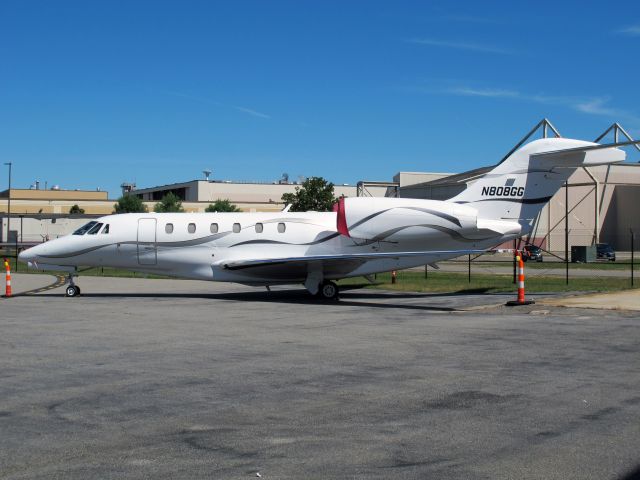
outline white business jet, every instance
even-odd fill
[[[181,278],[239,283],[248,285],[303,284],[310,293],[326,299],[336,299],[339,291],[334,280],[430,264],[462,255],[482,252],[504,242],[528,234],[540,210],[577,168],[614,163],[625,160],[625,152],[615,147],[639,143],[631,142],[603,145],[571,139],[556,138],[536,140],[522,147],[454,198],[444,201],[403,198],[341,198],[333,212],[225,213],[153,213],[109,215],[88,223],[71,234],[36,246],[22,252],[18,258],[34,269],[68,271],[67,297],[79,295],[81,290],[73,281],[80,267],[112,267]]]

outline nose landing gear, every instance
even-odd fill
[[[75,284],[73,280],[73,275],[69,274],[68,280],[69,284],[66,289],[65,292],[65,296],[68,297],[72,297],[79,296],[81,292],[80,287],[76,285]]]
[[[74,297],[80,295],[80,290],[79,286],[71,285],[67,287],[65,292],[65,296],[70,297]]]

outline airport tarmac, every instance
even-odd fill
[[[33,294],[0,300],[0,478],[211,478],[220,479],[257,478],[298,479],[302,478],[621,479],[640,466],[640,321],[636,312],[593,310],[538,305],[510,308],[499,306],[514,295],[470,295],[415,294],[374,290],[346,290],[340,302],[315,302],[303,290],[279,289],[273,292],[236,285],[183,281],[81,277],[82,297],[66,299],[52,276],[14,275],[14,292],[32,290]]]

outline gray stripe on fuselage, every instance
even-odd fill
[[[201,245],[226,236],[232,232],[223,232],[194,239],[181,241],[167,242],[143,242],[133,241],[113,242],[106,244],[87,248],[77,251],[62,255],[38,255],[38,257],[47,258],[65,258],[77,256],[111,246],[116,245],[155,245],[157,247],[184,247]]]
[[[372,239],[376,241],[381,241],[389,237],[398,232],[408,228],[417,227],[429,228],[437,230],[449,236],[453,239],[464,242],[475,242],[482,239],[469,239],[465,237],[458,232],[454,230],[444,227],[438,225],[426,224],[420,224],[416,225],[411,225],[399,227],[394,228],[381,233]]]

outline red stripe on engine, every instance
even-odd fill
[[[345,200],[342,196],[335,205],[334,203],[333,209],[337,214],[337,230],[340,234],[345,236],[350,237],[346,219],[345,206]]]

